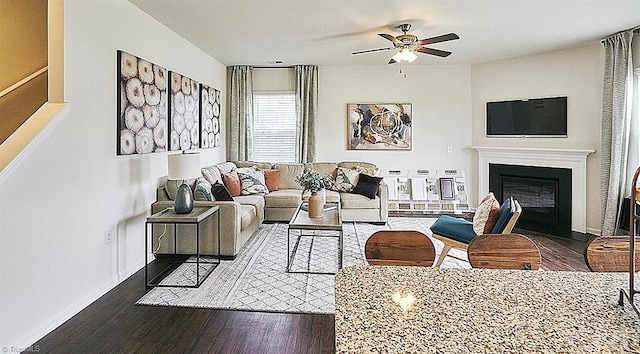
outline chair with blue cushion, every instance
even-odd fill
[[[434,267],[439,268],[447,255],[452,248],[460,249],[466,251],[470,242],[478,235],[474,231],[472,222],[461,218],[457,218],[442,214],[430,228],[433,233],[434,238],[444,243],[444,247]],[[499,215],[495,225],[491,231],[491,234],[509,234],[514,227],[522,210],[518,202],[511,197],[504,201],[500,208]]]

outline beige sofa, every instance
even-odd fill
[[[224,257],[233,258],[263,221],[277,221],[286,222],[290,220],[300,203],[308,197],[308,192],[302,193],[302,187],[295,182],[295,177],[303,173],[304,169],[314,169],[320,173],[329,175],[335,180],[338,167],[351,169],[358,168],[371,172],[378,169],[374,164],[363,162],[321,162],[304,164],[300,163],[264,163],[245,161],[220,163],[202,168],[202,176],[211,183],[222,180],[222,175],[240,167],[248,167],[255,166],[262,169],[276,169],[281,171],[277,191],[272,191],[267,194],[259,194],[233,197],[234,201],[195,201],[194,206],[220,206],[221,234],[220,254]],[[373,200],[358,194],[326,190],[326,202],[340,202],[343,221],[386,223],[388,216],[388,187],[381,181],[377,195]],[[151,206],[152,214],[172,206],[179,181],[168,181],[164,175],[157,181],[156,200]],[[173,253],[173,228],[160,225],[153,225],[153,251],[157,254]],[[217,255],[217,219],[205,221],[201,230],[201,253],[207,255]],[[191,254],[195,248],[195,227],[190,225],[178,226],[177,254]],[[186,181],[194,188],[196,180]]]

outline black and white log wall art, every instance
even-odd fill
[[[118,155],[142,154],[166,151],[167,143],[167,69],[123,51],[118,50],[117,54],[118,102],[118,124],[117,151]]]
[[[220,91],[201,83],[200,113],[201,135],[200,148],[211,148],[220,147],[221,143],[220,122],[220,112],[221,108],[220,99]]]
[[[200,131],[199,122],[199,83],[194,80],[180,74],[176,72],[170,71],[170,96],[169,105],[170,113],[169,126],[170,130],[169,150],[173,151],[178,150],[188,150],[197,149],[199,144],[199,135]]]

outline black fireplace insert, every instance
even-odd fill
[[[572,169],[515,165],[489,164],[489,188],[501,203],[508,197],[512,197],[518,201],[522,208],[522,213],[515,227],[559,236],[571,236],[572,190],[571,182]]]

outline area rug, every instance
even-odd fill
[[[335,313],[334,298],[334,275],[291,273],[286,272],[287,260],[287,224],[282,223],[262,224],[243,247],[234,260],[224,261],[214,270],[199,288],[184,288],[172,287],[154,288],[137,301],[137,305],[169,306],[273,312],[331,314]],[[429,218],[391,217],[386,225],[375,225],[367,223],[347,223],[343,224],[344,234],[343,267],[366,263],[364,255],[364,246],[369,236],[379,229],[404,229],[419,230],[430,236],[429,228],[436,219]],[[291,267],[291,271],[335,272],[338,264],[337,237],[302,237]],[[167,284],[193,283],[195,276],[195,264],[187,263],[177,269],[162,281]],[[447,257],[441,267],[471,268],[468,262]],[[466,259],[466,252],[454,250],[451,252],[459,258]],[[438,255],[442,247],[442,243],[432,238]],[[201,272],[209,266],[201,264]],[[295,239],[292,235],[291,242],[292,249]]]

